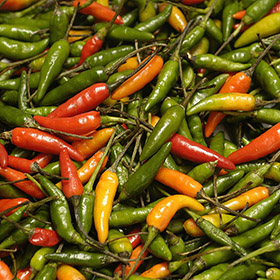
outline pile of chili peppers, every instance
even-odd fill
[[[276,0],[149,0],[73,0],[0,0],[0,177],[0,280],[90,280],[201,279],[216,280],[280,279],[280,153],[280,2]]]

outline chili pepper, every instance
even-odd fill
[[[22,227],[28,230],[31,230],[37,227],[41,227],[45,225],[42,221],[48,220],[49,216],[49,213],[44,205],[37,210],[37,211],[34,216],[36,217],[28,217],[24,219],[21,223]],[[15,230],[11,232],[9,236],[0,243],[0,248],[9,248],[12,246],[24,244],[28,240],[28,236],[20,229],[15,229]],[[38,217],[40,221],[37,219]]]
[[[155,16],[156,12],[156,10],[153,4],[154,3],[147,3],[146,5],[146,2],[142,0],[135,0],[136,3],[138,8],[138,17],[141,23],[149,19],[150,18]]]
[[[59,138],[55,136],[45,132],[30,128],[19,128],[19,127],[12,130],[10,134],[11,142],[18,147],[22,148],[36,151],[48,154],[58,154],[63,148],[67,149],[71,157],[75,160],[82,161],[84,157],[73,147]]]
[[[256,138],[252,140],[249,144],[234,152],[228,156],[228,159],[234,162],[235,163],[240,163],[255,160],[265,156],[277,150],[278,150],[277,144],[278,130],[279,124],[276,124],[265,132]]]
[[[41,280],[46,279],[55,280],[56,278],[57,268],[58,264],[53,262],[48,262],[44,267],[42,270],[40,270],[34,279],[35,280]]]
[[[67,280],[65,279],[74,280],[86,280],[86,278],[77,270],[73,267],[65,264],[61,264],[58,268],[56,274],[57,279],[60,280]]]
[[[195,115],[187,116],[187,120],[190,126],[190,131],[192,135],[193,141],[198,143],[206,147],[207,147],[207,144],[205,140],[203,131],[202,122],[200,116],[197,114],[193,114]]]
[[[78,140],[72,143],[72,146],[78,150],[85,158],[87,158],[95,153],[100,149],[106,145],[113,133],[114,129],[112,128],[105,128],[94,132],[91,136],[94,138],[90,140]]]
[[[39,180],[43,187],[46,192],[50,195],[54,195],[58,196],[58,199],[51,201],[50,206],[52,221],[54,228],[60,237],[61,237],[68,242],[73,244],[86,245],[86,243],[79,234],[74,228],[71,221],[71,217],[69,207],[66,198],[60,189],[55,186],[52,182],[43,176],[39,176]]]
[[[202,184],[214,174],[215,169],[217,165],[217,161],[211,161],[209,162],[203,163],[192,168],[187,174],[189,176],[201,184]]]
[[[160,148],[158,152],[145,163],[134,173],[130,176],[128,180],[125,184],[119,196],[118,200],[122,201],[134,196],[141,194],[150,184],[155,177],[168,154],[170,153],[171,144],[167,143]]]
[[[236,278],[238,274],[239,279],[255,279],[256,275],[256,272],[259,270],[265,270],[265,266],[260,264],[251,264],[247,265],[243,264],[230,269],[229,269],[223,273],[220,277],[221,280],[225,280],[226,279],[231,280],[236,279]]]
[[[155,265],[149,269],[141,273],[140,276],[141,276],[154,279],[162,277],[165,277],[171,274],[171,273],[168,268],[168,264],[167,262],[163,262]]]
[[[279,278],[279,269],[275,267],[270,267],[270,268],[266,270],[265,275],[268,279],[272,279],[273,280],[277,279],[278,276]]]
[[[225,93],[221,94],[216,94],[206,98],[187,110],[187,115],[197,114],[198,113],[204,111],[211,110],[209,111],[220,110],[237,110],[250,111],[254,109],[256,105],[256,99],[252,95],[240,93]]]
[[[241,246],[245,248],[249,248],[253,245],[259,242],[269,235],[273,228],[275,224],[276,218],[274,217],[264,224],[262,224],[253,229],[247,231],[237,236],[232,237],[233,240]],[[218,264],[222,262],[226,262],[232,259],[234,255],[232,251],[224,250],[220,250],[200,257],[194,262],[189,274],[190,275],[196,272],[201,270]],[[202,250],[205,252],[219,247],[216,245],[211,245]]]
[[[10,223],[6,220],[2,220],[0,224],[0,241],[3,241],[15,228],[15,226],[11,223]],[[27,205],[24,205],[19,208],[13,213],[10,215],[9,216],[9,220],[13,222],[19,222],[23,216],[28,207],[28,203]],[[7,213],[6,216],[8,216]]]
[[[246,14],[246,10],[241,10],[237,12],[232,15],[232,16],[234,19],[238,19],[241,20],[244,16]]]
[[[43,247],[36,251],[36,253],[32,257],[30,261],[30,266],[32,269],[32,275],[33,275],[37,272],[41,271],[44,267],[46,264],[48,260],[45,257],[46,254],[55,252],[56,248],[57,247]]]
[[[32,274],[30,266],[26,267],[28,268],[18,270],[16,276],[19,280],[29,280],[31,276],[31,272]]]
[[[112,257],[101,253],[95,253],[83,251],[73,251],[69,250],[69,252],[65,252],[57,253],[46,254],[45,257],[49,260],[57,262],[63,262],[64,264],[82,266],[87,266],[93,268],[100,268],[115,262],[117,261]]]
[[[118,178],[115,172],[108,170],[102,174],[100,179],[96,187],[95,195],[94,208],[94,217],[95,227],[98,235],[98,239],[101,243],[105,242],[108,236],[108,231],[109,217],[111,212],[111,208],[113,203],[114,197],[116,193],[118,185]]]
[[[135,227],[135,228],[131,230],[128,234],[129,236],[127,237],[129,240],[133,248],[134,248],[140,244],[141,240],[140,234],[138,234],[140,231],[141,230],[140,227]],[[133,234],[135,235],[132,235]]]
[[[244,214],[249,216],[250,217],[261,219],[265,217],[270,213],[272,209],[275,204],[279,200],[280,192],[276,191],[271,195],[267,198],[262,200],[245,211]],[[234,234],[241,233],[251,228],[256,226],[257,223],[253,221],[249,221],[241,217],[240,217],[232,223],[227,230],[228,235],[229,233]]]
[[[148,214],[157,203],[160,200],[156,200],[156,201],[151,203],[144,207],[140,208],[133,208],[125,209],[117,211],[113,211],[110,216],[109,221],[109,226],[115,228],[119,227],[128,226],[135,224],[141,223],[145,221]]]
[[[279,23],[278,25],[279,19],[279,13],[274,13],[276,14],[271,14],[265,17],[258,21],[247,29],[242,34],[236,41],[234,45],[235,49],[241,47],[258,40],[257,33],[263,38],[279,33]],[[261,29],[259,28],[262,27]]]
[[[40,53],[46,48],[49,42],[48,38],[43,39],[37,42],[23,42],[8,38],[4,37],[0,37],[0,53],[6,57],[13,60],[21,60],[26,59],[39,54]]]
[[[182,158],[190,160],[199,163],[218,160],[217,165],[219,167],[229,169],[231,170],[235,168],[232,162],[229,161],[217,153],[202,145],[188,139],[180,135],[176,134],[169,140],[172,144],[171,149],[171,153]]]
[[[68,29],[69,19],[67,12],[63,11],[60,7],[58,3],[56,2],[52,17],[51,17],[49,26],[50,38],[50,42],[53,46],[56,42],[64,38],[66,33]],[[66,49],[65,48],[65,52],[67,53],[67,50],[69,54],[69,49]],[[68,54],[65,54],[62,55],[68,56]]]
[[[155,55],[147,65],[141,70],[133,76],[127,80],[119,87],[115,90],[113,92],[111,98],[115,100],[117,100],[130,95],[141,89],[147,84],[159,73],[163,66],[163,60],[160,56],[156,55]]]
[[[38,88],[38,90],[35,97],[34,96],[34,101],[37,103],[41,101],[45,95],[45,94],[52,83],[62,70],[62,67],[68,56],[70,51],[70,46],[67,40],[61,39],[62,40],[55,41],[52,45],[48,51],[40,72],[40,78]]]
[[[225,1],[225,5],[223,10],[222,21],[223,22],[222,26],[223,36],[223,40],[226,41],[230,35],[233,27],[234,21],[233,16],[238,10],[238,1],[233,1],[229,0],[231,1]]]
[[[8,154],[5,147],[1,142],[0,144],[0,165],[2,168],[6,168],[8,164]]]
[[[194,280],[202,280],[206,278],[204,277],[208,277],[210,279],[218,279],[227,269],[228,263],[222,263],[214,266],[209,269],[208,269],[203,272],[192,277],[193,279]]]
[[[118,256],[127,258],[130,257],[131,253],[132,253],[133,249],[132,245],[127,237],[125,237],[123,233],[116,229],[110,229],[108,235],[108,244],[110,251],[114,253],[120,255]],[[121,239],[113,240],[116,238],[120,238]],[[119,237],[124,237],[122,238]]]
[[[125,63],[120,66],[119,65],[118,72],[120,72],[128,70],[133,70],[137,68],[139,64],[137,58],[138,57],[132,57],[128,59],[127,59]]]
[[[24,110],[29,107],[27,100],[28,99],[27,94],[27,75],[26,71],[22,71],[21,74],[19,90],[18,95],[18,108]]]
[[[1,182],[0,187],[1,198],[18,198],[27,197],[27,194],[26,194],[16,187],[12,185],[4,184],[4,182]]]
[[[209,214],[201,216],[204,219],[210,222],[217,228],[219,228],[224,224],[230,221],[233,217],[232,215],[222,214],[221,218],[219,215],[220,214]],[[197,237],[205,235],[204,231],[199,228],[193,218],[189,218],[191,219],[188,219],[184,222],[183,226],[187,234],[191,235],[193,237]]]
[[[8,266],[4,261],[0,260],[0,273],[1,279],[5,280],[9,280],[13,279],[13,275],[10,270]]]
[[[216,71],[227,72],[236,72],[244,70],[250,67],[252,65],[248,63],[244,64],[236,62],[233,62],[221,57],[210,54],[199,54],[201,55],[191,56],[189,55],[190,60],[194,63],[195,67],[200,68],[204,68]]]
[[[167,21],[170,16],[174,6],[172,7],[173,6],[169,4],[159,13],[153,17],[150,18],[137,24],[134,28],[140,31],[143,31],[152,33],[156,31],[158,29]]]
[[[44,197],[44,193],[32,182],[28,181],[22,181],[24,182],[20,182],[14,183],[15,186],[27,194],[35,198],[39,198],[37,199]],[[15,181],[24,179],[28,178],[22,172],[15,170],[11,168],[7,167],[8,168],[0,168],[0,174],[9,181]]]
[[[37,246],[52,247],[58,244],[61,240],[59,236],[57,235],[56,231],[48,229],[38,228],[36,228],[32,230],[32,233],[30,232],[29,242],[32,244]]]
[[[104,21],[111,21],[115,14],[115,12],[109,8],[99,4],[95,2],[92,2],[90,5],[83,9],[79,10],[79,12],[87,15],[91,15],[95,17],[97,19]],[[76,7],[80,1],[80,6],[81,5],[86,4],[87,0],[83,0],[81,1],[76,0],[74,1],[73,2],[73,6]],[[123,20],[122,20],[121,16],[118,15],[114,22],[117,24],[123,24]]]
[[[30,200],[26,198],[14,198],[12,199],[1,199],[0,213],[14,206],[22,204],[24,202],[30,202]],[[21,207],[19,207],[5,214],[5,216],[9,216],[20,208]]]

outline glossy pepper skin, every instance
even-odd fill
[[[218,160],[217,165],[219,167],[232,170],[236,169],[234,163],[230,160],[225,158],[219,154],[212,150],[200,144],[186,138],[178,134],[176,134],[168,140],[172,143],[171,149],[171,153],[182,158],[190,160],[199,163]]]

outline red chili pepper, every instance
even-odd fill
[[[239,11],[232,15],[234,16],[231,16],[235,19],[239,19],[240,20],[245,16],[246,12],[246,10],[242,10],[240,11]]]
[[[141,236],[137,233],[141,232],[141,228],[140,227],[136,227],[138,228],[135,228],[128,233],[129,236],[128,237],[129,240],[132,245],[133,249],[134,248],[139,245],[141,241]],[[135,235],[130,235],[133,234]]]
[[[71,117],[57,118],[53,118],[41,116],[35,116],[33,117],[41,126],[60,131],[81,135],[86,134],[93,131],[99,127],[101,123],[100,113],[96,111],[92,111],[85,113],[81,114]]]
[[[31,268],[29,265],[27,268],[18,270],[17,273],[16,277],[20,280],[29,280],[31,276],[32,273]]]
[[[87,15],[91,15],[96,19],[98,19],[102,21],[111,21],[115,14],[115,12],[109,8],[95,2],[92,3],[92,4],[87,7],[80,10],[79,12]],[[73,6],[76,7],[79,2],[81,6],[82,5],[89,1],[87,0],[74,0],[73,2]],[[123,24],[123,20],[122,20],[121,16],[117,16],[116,21],[115,19],[114,23],[119,24]]]
[[[9,155],[8,158],[8,166],[17,170],[21,171],[25,173],[30,173],[32,172],[31,169],[33,163],[36,162],[41,166],[39,167],[43,168],[50,162],[53,157],[52,155],[41,153],[40,153],[33,158],[34,159],[28,160],[30,159],[21,158]]]
[[[127,125],[124,123],[121,125],[126,131],[128,129]]]
[[[245,25],[247,26],[243,26],[241,30],[241,32],[243,32],[248,29],[251,25]],[[234,24],[233,28],[236,29],[239,27],[240,23],[236,23],[238,24]]]
[[[59,155],[60,151],[65,148],[67,149],[71,158],[77,161],[81,161],[85,158],[75,148],[58,137],[48,133],[31,128],[23,128],[17,127],[11,131],[11,139],[12,143],[16,146],[24,149],[31,150],[48,154],[52,154]]]
[[[24,181],[20,182],[14,183],[15,186],[27,194],[35,198],[39,199],[44,197],[45,196],[44,194],[33,182],[29,181]],[[9,181],[14,181],[26,179],[27,177],[21,172],[8,167],[6,168],[1,168],[0,166],[0,175],[7,179]]]
[[[8,164],[8,154],[4,145],[0,143],[0,165],[2,168],[6,168]]]
[[[197,4],[202,3],[205,1],[203,0],[182,0],[182,4],[189,5],[193,5]]]
[[[94,54],[99,51],[102,47],[104,42],[104,38],[99,38],[98,34],[95,34],[95,35],[87,40],[85,45],[83,47],[81,54],[80,59],[77,66],[79,66],[83,63],[86,58]]]
[[[67,177],[70,179],[66,180],[62,180],[62,188],[63,192],[67,198],[72,198],[70,197],[82,195],[83,191],[83,186],[78,176],[77,170],[74,164],[71,160],[68,152],[67,149],[63,149],[60,153],[59,158],[60,163],[61,175],[63,177]]]
[[[268,15],[280,12],[280,2],[278,1],[274,6],[267,14]]]
[[[22,202],[30,201],[29,199],[25,198],[15,198],[13,199],[0,199],[0,213],[12,207],[24,203]],[[15,212],[18,208],[15,209],[6,214],[6,216],[8,216]]]
[[[13,279],[13,275],[10,270],[7,264],[1,260],[0,261],[0,279],[3,280],[11,280]]]
[[[223,168],[231,170],[235,169],[234,163],[230,160],[222,156],[216,152],[198,143],[188,139],[178,134],[174,134],[169,140],[172,144],[171,149],[171,153],[181,158],[189,160],[194,162],[201,163],[218,160],[217,167]]]
[[[48,247],[52,247],[58,244],[61,240],[60,236],[59,236],[55,230],[46,229],[40,228],[35,228],[32,232],[31,237],[30,235],[29,241],[30,243],[36,246]]]
[[[0,10],[7,11],[16,11],[21,10],[29,6],[33,3],[37,1],[38,0],[8,0],[1,8]],[[3,0],[1,2],[0,0],[0,4],[5,1]]]
[[[95,108],[101,103],[109,97],[109,91],[106,83],[97,83],[85,89],[59,106],[47,116],[53,118],[69,117],[86,112]]]
[[[280,149],[280,123],[278,123],[259,136],[251,141],[250,143],[244,146],[236,151],[232,153],[227,158],[236,164],[237,164],[254,160],[261,158],[270,154]]]

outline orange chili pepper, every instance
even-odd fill
[[[90,135],[94,138],[93,139],[87,140],[79,140],[72,143],[72,146],[76,148],[85,158],[87,158],[95,153],[106,145],[114,131],[114,129],[112,128],[104,128],[93,133]]]
[[[85,30],[71,30],[69,31],[69,35],[86,35],[90,36],[92,33],[92,31],[87,29]],[[76,41],[81,40],[85,37],[72,36],[74,37],[71,36],[68,36],[68,42],[71,43],[75,42]]]
[[[187,219],[184,223],[183,226],[187,234],[188,234],[193,237],[198,237],[203,236],[205,235],[203,231],[197,226],[192,217],[191,219]],[[220,215],[218,214],[211,214],[207,215],[203,215],[202,217],[210,222],[218,228],[220,228],[221,225],[220,220]],[[222,214],[222,223],[224,224],[231,220],[233,217],[233,216],[225,214]]]
[[[130,259],[136,259],[139,255],[143,248],[143,244],[141,244],[135,248],[132,253],[130,257]],[[125,271],[125,275],[129,275],[128,274],[133,266],[135,262],[136,261],[133,261],[129,262],[130,266],[126,265]],[[121,276],[122,274],[122,266],[121,264],[115,269],[114,274],[116,276]],[[133,270],[133,274],[137,271],[138,267],[142,264],[143,260],[140,260],[137,264]],[[142,256],[143,258],[147,256],[150,253],[146,249]]]
[[[179,209],[187,207],[192,209],[196,211],[204,211],[204,206],[196,200],[186,195],[182,195],[178,194],[179,195],[173,195],[165,198],[156,204],[152,210],[148,215],[146,219],[147,225],[156,229],[161,232],[165,230],[169,223],[172,218]]]
[[[268,197],[269,197],[270,193],[268,188],[261,186],[252,189],[242,194],[223,203],[223,205],[233,210],[241,210],[246,206],[247,202],[249,207]],[[210,213],[216,212],[216,209],[214,209],[209,212]],[[221,209],[222,212],[227,212],[223,209]]]
[[[230,93],[234,92],[247,93],[250,87],[251,83],[251,78],[248,76],[243,72],[239,72],[232,76],[228,79],[220,90],[219,93]],[[205,128],[204,133],[205,131],[205,137],[209,137],[214,131],[217,126],[226,115],[224,113],[220,112],[216,112],[212,111],[214,112],[210,112]]]
[[[143,272],[140,276],[150,278],[155,279],[163,277],[165,277],[171,274],[171,273],[168,267],[168,263],[167,262],[163,262],[155,265],[148,270]]]
[[[68,265],[63,264],[58,267],[56,275],[57,279],[58,280],[86,280],[86,278],[77,270],[73,267]]]
[[[246,12],[246,10],[242,10],[240,11],[239,11],[232,15],[234,16],[231,16],[235,19],[239,19],[240,20],[245,16]]]
[[[151,119],[151,124],[154,128],[155,126],[160,119],[161,118],[155,115],[153,115]]]
[[[6,264],[6,263],[1,260],[0,261],[0,279],[3,280],[11,280],[13,278],[13,274],[11,272],[9,268]]]
[[[111,98],[115,100],[118,100],[128,96],[143,88],[143,87],[155,78],[159,73],[163,66],[163,60],[161,56],[157,55],[155,55],[149,62],[149,63],[138,72],[126,81],[112,93]]]
[[[181,172],[167,168],[163,167],[161,167],[156,176],[155,179],[161,183],[172,188],[173,189],[182,194],[189,196],[193,198],[196,197],[197,193],[201,190],[203,186],[198,182],[189,176]]]
[[[96,187],[95,193],[94,208],[94,220],[95,228],[97,232],[99,242],[104,243],[108,237],[109,225],[109,217],[112,210],[113,202],[118,187],[119,181],[118,183],[118,178],[115,172],[113,172],[109,169],[102,174]]]
[[[36,2],[38,1],[36,0],[8,0],[0,9],[0,10],[5,11],[16,11],[21,10],[27,7]],[[1,4],[4,0],[1,0],[0,3]]]
[[[168,19],[168,23],[177,31],[179,32],[183,32],[187,24],[187,21],[184,15],[180,9],[173,5],[171,13]],[[160,12],[164,10],[164,8],[169,4],[165,3],[163,3],[159,5],[159,10]]]
[[[120,65],[117,71],[120,72],[127,70],[135,70],[138,66],[139,65],[137,57],[130,57],[132,58],[128,58],[124,64]]]

